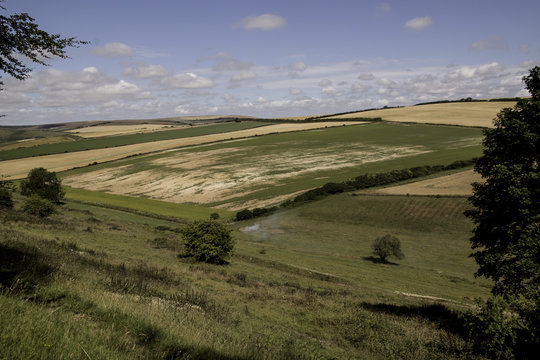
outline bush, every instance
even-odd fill
[[[231,254],[233,249],[234,243],[230,233],[232,232],[224,225],[212,220],[199,220],[189,224],[181,229],[181,234],[185,247],[187,255],[195,257],[197,260],[210,263],[221,264],[225,262],[225,257]]]
[[[14,203],[13,202],[12,195],[13,187],[11,183],[2,179],[0,179],[0,208],[13,208]]]
[[[55,212],[55,207],[53,203],[45,199],[43,199],[37,196],[32,196],[26,200],[23,206],[23,211],[28,214],[38,216],[43,218],[50,215]]]
[[[516,348],[518,331],[524,326],[517,314],[511,312],[503,300],[499,297],[492,297],[484,303],[480,300],[477,301],[479,310],[475,313],[469,312],[464,315],[464,320],[469,332],[469,337],[473,344],[474,350],[492,359],[514,359],[514,349]]]
[[[372,245],[373,254],[379,257],[381,263],[387,262],[387,257],[393,256],[399,259],[403,259],[404,255],[401,250],[401,244],[399,239],[391,235],[388,234],[381,237],[375,239]]]
[[[210,214],[210,219],[213,220],[218,220],[220,217],[221,216],[217,213],[215,212]]]
[[[22,180],[20,184],[21,194],[25,196],[31,196],[36,195],[44,199],[46,199],[54,203],[59,203],[65,194],[61,187],[61,180],[57,178],[56,173],[47,171],[45,168],[34,168],[28,173],[27,178]]]
[[[245,209],[240,211],[236,213],[236,219],[237,221],[248,220],[252,218],[253,218],[253,213],[249,209]]]

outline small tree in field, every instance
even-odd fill
[[[217,264],[223,264],[227,256],[231,254],[234,244],[233,240],[230,234],[231,230],[221,223],[211,220],[200,220],[190,223],[181,230],[181,235],[185,245],[187,255],[195,257],[197,260]]]
[[[13,208],[14,203],[13,202],[12,196],[13,186],[10,182],[5,180],[2,178],[0,178],[0,208]]]
[[[56,173],[47,171],[45,168],[34,168],[28,173],[27,178],[22,180],[20,184],[21,194],[25,196],[29,196],[36,195],[42,198],[50,201],[54,203],[60,203],[61,199],[64,197],[65,193],[62,189],[61,184],[61,180],[57,178]]]
[[[373,242],[372,246],[373,254],[379,257],[380,262],[384,263],[387,262],[387,258],[392,256],[398,259],[404,259],[404,254],[402,253],[400,240],[396,237],[388,234],[381,237],[376,238]]]

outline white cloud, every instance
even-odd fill
[[[327,87],[331,85],[332,85],[332,81],[328,79],[324,79],[318,82],[318,86],[323,87]]]
[[[289,64],[288,68],[292,71],[297,72],[302,72],[306,70],[307,69],[307,65],[303,62],[301,61],[297,61],[299,62],[296,62]]]
[[[134,79],[141,79],[158,78],[166,76],[168,72],[165,68],[160,65],[156,65],[144,63],[139,63],[135,66],[131,66],[124,69],[122,75],[130,77]]]
[[[482,50],[499,49],[503,49],[505,46],[504,41],[500,38],[496,36],[489,36],[488,38],[477,41],[470,45],[469,50]]]
[[[192,89],[209,88],[214,87],[214,82],[210,79],[199,76],[193,73],[180,73],[167,78],[162,79],[161,82],[162,84],[173,88],[184,89]]]
[[[114,57],[133,56],[133,49],[129,46],[123,43],[116,42],[114,43],[109,43],[105,45],[92,48],[90,51],[91,54],[97,56],[110,57]]]
[[[375,78],[373,74],[371,73],[363,73],[365,74],[361,74],[356,77],[360,80],[368,81],[370,80],[374,80]]]
[[[289,88],[289,94],[292,95],[300,95],[302,94],[302,90],[297,88]]]
[[[272,30],[284,27],[286,26],[286,20],[282,17],[277,15],[269,14],[264,14],[259,16],[250,16],[243,18],[238,25],[242,27],[246,30]]]
[[[433,21],[431,17],[427,16],[426,17],[422,17],[414,18],[410,20],[405,23],[404,27],[415,32],[419,32],[429,27],[433,24]]]
[[[244,81],[247,80],[251,80],[256,78],[256,74],[254,72],[248,71],[243,71],[233,74],[233,75],[230,80],[234,82]]]

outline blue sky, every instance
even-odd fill
[[[45,31],[92,42],[68,52],[70,60],[52,59],[49,67],[35,66],[30,78],[22,82],[1,74],[6,88],[0,94],[0,125],[29,124],[87,120],[103,120],[200,115],[229,114],[275,117],[323,114],[447,99],[509,97],[525,95],[521,78],[532,67],[540,64],[540,1],[440,1],[278,0],[268,1],[244,0],[154,1],[5,0],[6,14],[28,12]]]

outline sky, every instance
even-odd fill
[[[366,1],[354,0],[180,0],[106,0],[4,0],[2,15],[26,12],[46,31],[91,43],[66,50],[70,59],[50,59],[48,67],[32,64],[32,75],[22,82],[0,72],[5,89],[0,94],[0,125],[20,125],[92,120],[142,119],[196,115],[246,115],[267,118],[324,114],[470,97],[477,99],[528,96],[521,79],[531,67],[540,66],[540,0],[453,0]]]

